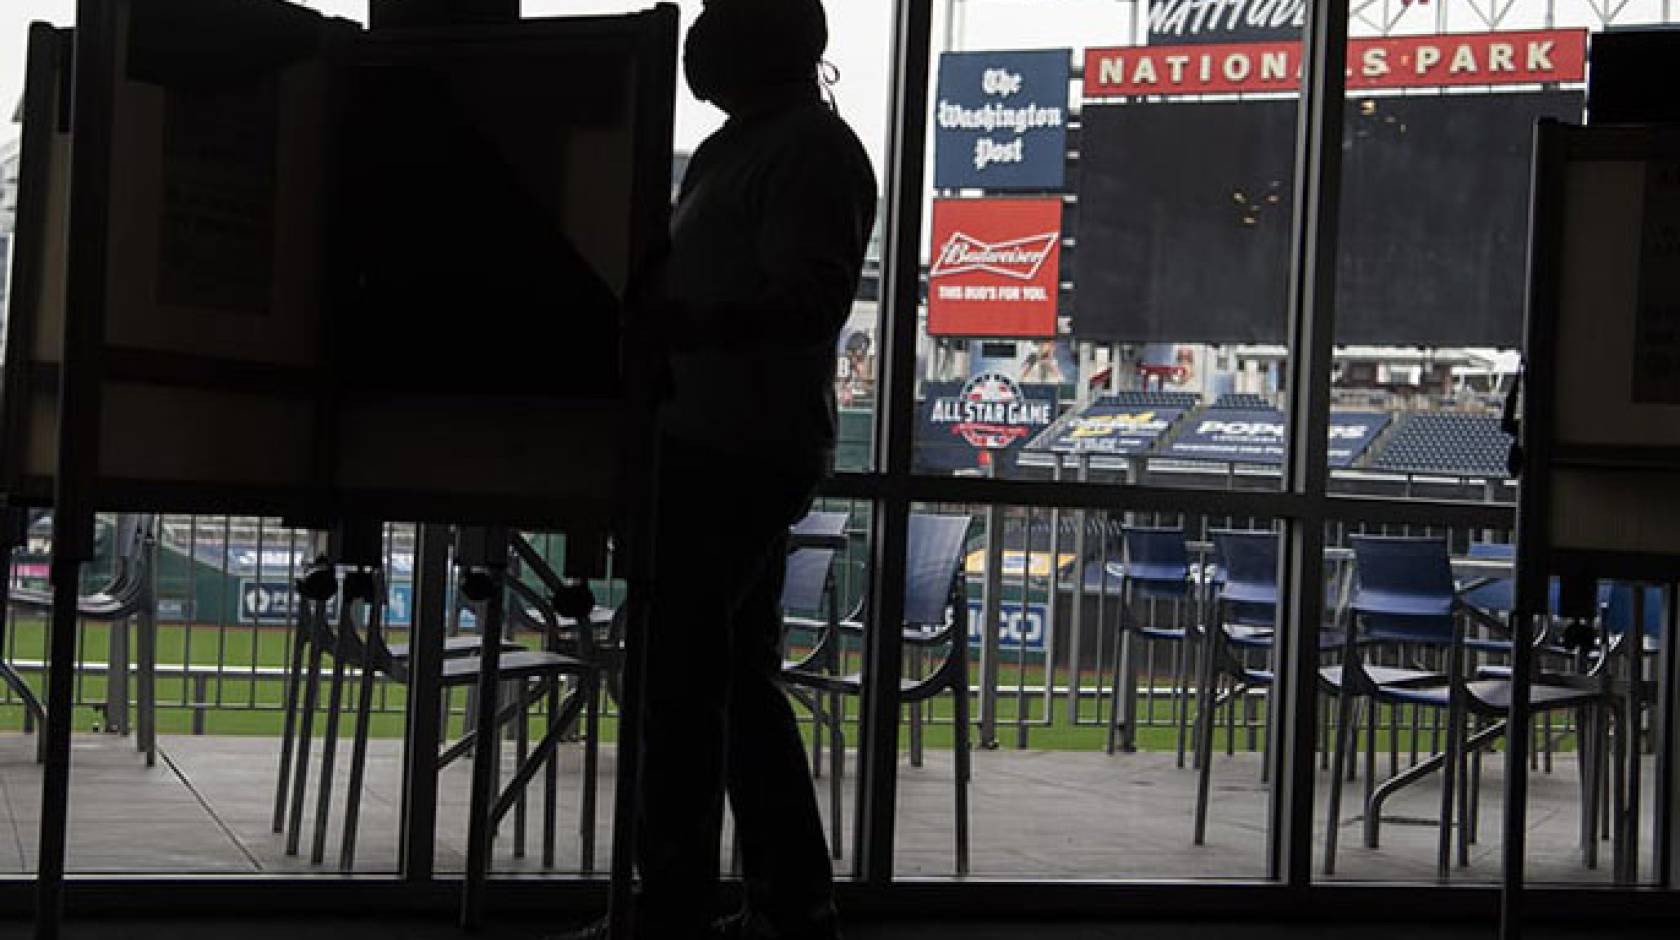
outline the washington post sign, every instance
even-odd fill
[[[1063,50],[945,53],[940,58],[935,125],[936,145],[935,186],[942,189],[980,189],[994,191],[1061,191],[1067,158],[1066,124],[1070,79],[1071,50]]]

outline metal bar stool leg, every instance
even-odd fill
[[[1193,844],[1204,845],[1211,784],[1213,735],[1213,715],[1217,699],[1214,657],[1214,643],[1209,637],[1201,644],[1204,648],[1197,692],[1196,751],[1203,755],[1198,768],[1197,800],[1195,814]]]
[[[363,785],[373,710],[374,692],[376,679],[374,671],[369,664],[364,663],[361,672],[356,709],[356,727],[353,740],[350,771],[346,795],[346,805],[341,848],[340,867],[345,873],[353,872],[359,825],[359,811],[363,796]]]
[[[1200,663],[1201,659],[1192,659],[1192,653],[1207,645],[1201,636],[1188,632],[1178,645],[1174,697],[1177,707],[1176,750],[1175,759],[1177,767],[1182,768],[1184,764],[1186,745],[1190,723],[1190,691],[1191,661]]]
[[[843,853],[843,785],[846,747],[844,722],[845,700],[843,695],[837,693],[832,697],[831,710],[828,716],[831,760],[830,769],[831,827],[832,831],[830,851],[833,859],[839,860]]]
[[[583,768],[582,773],[582,795],[580,801],[580,848],[581,868],[586,875],[595,871],[595,855],[600,732],[600,716],[602,689],[601,675],[598,671],[591,673],[583,679],[586,696]]]
[[[970,692],[967,681],[967,655],[958,654],[960,674],[953,689],[954,749],[953,755],[955,784],[955,824],[957,863],[957,875],[969,874],[969,823],[968,788],[971,766],[969,707]],[[966,639],[960,635],[953,640],[961,648],[966,646]]]
[[[290,795],[291,809],[285,852],[289,857],[299,854],[305,804],[314,717],[318,704],[323,653],[318,642],[310,641],[304,681],[303,703],[299,718],[294,760],[295,772]],[[319,604],[313,615],[318,618],[325,617],[324,604]]]
[[[272,827],[273,832],[278,833],[284,831],[288,792],[298,731],[300,696],[309,645],[303,621],[308,615],[308,605],[299,603],[299,620],[293,639],[290,661],[285,682],[282,732]]]
[[[1123,721],[1125,708],[1124,701],[1125,691],[1122,675],[1126,658],[1124,652],[1129,632],[1121,628],[1117,633],[1114,646],[1114,666],[1111,678],[1111,698],[1106,730],[1105,750],[1107,754],[1114,755],[1120,740],[1120,728]]]
[[[545,871],[554,869],[556,861],[556,850],[558,815],[558,779],[560,748],[555,748],[545,761],[543,773],[542,826],[542,866]],[[558,677],[550,677],[545,680],[544,711],[547,726],[551,728],[560,715],[560,682]]]
[[[348,610],[350,604],[347,597],[340,605],[340,626],[335,647],[330,683],[327,709],[324,720],[320,778],[317,785],[318,789],[311,858],[312,864],[321,864],[324,860],[340,722],[346,678],[345,669],[348,651],[346,634],[350,626]]]
[[[514,810],[514,824],[513,853],[515,858],[523,859],[526,853],[528,810],[527,788],[521,786]],[[513,735],[515,740],[516,767],[523,767],[529,755],[529,707],[522,707],[514,717]],[[517,700],[524,701],[525,682],[510,683],[510,691]]]
[[[1335,874],[1335,862],[1340,821],[1340,806],[1346,765],[1350,763],[1347,752],[1355,745],[1354,702],[1344,686],[1338,695],[1335,731],[1335,743],[1330,780],[1326,828],[1324,874],[1328,876]]]
[[[138,730],[136,743],[137,749],[144,753],[147,767],[155,767],[157,755],[157,707],[156,700],[157,628],[155,593],[149,593],[138,618],[137,635],[137,692],[136,717]],[[277,803],[277,812],[281,804]]]

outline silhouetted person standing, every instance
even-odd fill
[[[637,863],[642,882],[635,917],[638,940],[688,940],[705,937],[823,940],[836,937],[831,864],[796,718],[777,679],[781,665],[782,595],[788,528],[809,509],[817,484],[832,468],[837,426],[834,384],[837,336],[850,311],[875,213],[876,183],[866,155],[854,134],[823,99],[818,74],[828,34],[820,0],[710,0],[686,37],[685,72],[692,93],[728,112],[729,120],[692,157],[672,223],[671,246],[647,323],[667,349],[672,389],[661,410],[661,456],[656,591],[651,610]],[[748,904],[736,916],[714,924],[724,793],[736,819]]]

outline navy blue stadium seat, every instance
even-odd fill
[[[1265,396],[1251,393],[1226,393],[1218,398],[1211,407],[1215,409],[1263,410],[1274,408],[1274,403]]]
[[[1454,413],[1418,413],[1403,417],[1385,445],[1370,465],[1372,469],[1409,473],[1422,473],[1469,477],[1506,478],[1511,438],[1502,429],[1497,416]]]
[[[1100,403],[1118,405],[1163,408],[1192,409],[1200,405],[1200,397],[1197,393],[1181,392],[1128,390],[1112,393],[1100,399]]]

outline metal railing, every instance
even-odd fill
[[[1150,599],[1123,606],[1110,573],[1121,562],[1120,533],[1125,525],[1181,525],[1204,563],[1214,528],[1270,528],[1271,520],[940,503],[925,508],[974,518],[967,558],[971,635],[978,675],[972,686],[983,745],[997,746],[1006,735],[1025,748],[1039,729],[1103,729],[1116,720],[1114,679],[1124,640],[1141,626],[1182,625],[1197,614],[1189,600]],[[168,732],[278,734],[286,667],[295,642],[296,576],[310,560],[311,533],[262,517],[170,516],[160,519],[152,551],[158,649],[156,706]],[[132,726],[132,624],[82,622],[78,639],[76,706],[92,710],[92,729],[126,733]],[[1139,729],[1173,728],[1185,720],[1175,651],[1169,642],[1144,642],[1132,649],[1123,684],[1136,695],[1126,709],[1125,745],[1135,745]],[[816,508],[849,510],[848,543],[832,568],[841,618],[855,614],[869,582],[870,503],[858,499],[824,498]],[[400,643],[411,617],[415,526],[391,524],[385,538],[389,629]],[[42,621],[13,610],[2,649],[9,663],[38,683],[45,658],[45,629]],[[1471,541],[1508,540],[1509,532],[1336,524],[1327,533],[1327,544],[1346,547],[1350,534],[1444,534],[1459,551]],[[1264,691],[1250,691],[1222,719],[1229,735],[1255,745],[1266,726]],[[41,533],[35,534],[10,571],[15,585],[44,579]],[[376,689],[374,714],[396,719],[404,713],[403,687],[381,680]],[[474,629],[471,612],[451,603],[450,633]],[[0,699],[9,721],[30,722],[13,692]],[[552,558],[564,550],[559,536],[534,535],[537,549]],[[621,601],[622,585],[611,581],[597,586],[604,604]],[[842,668],[859,667],[861,651],[856,644],[842,646]],[[915,717],[936,724],[946,719],[930,708]],[[465,700],[450,702],[449,716],[466,716]],[[992,640],[979,626],[995,624]]]

